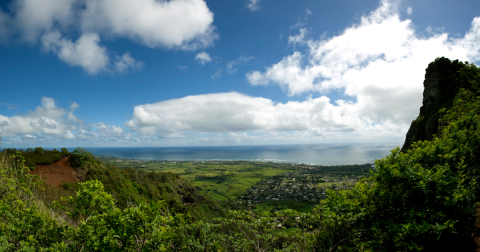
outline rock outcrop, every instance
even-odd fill
[[[459,62],[458,60],[452,61],[443,57],[437,59],[429,64],[425,74],[423,100],[423,105],[420,109],[420,114],[412,123],[407,133],[405,142],[402,148],[402,151],[409,149],[412,143],[421,140],[432,140],[433,136],[439,133],[439,120],[441,116],[438,111],[443,108],[448,109],[452,107],[454,99],[461,88],[472,91],[477,92],[479,83],[478,76],[470,76],[469,66],[468,62]]]

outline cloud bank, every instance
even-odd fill
[[[41,104],[34,110],[23,115],[7,116],[0,115],[0,135],[4,143],[11,145],[24,145],[39,144],[45,146],[59,145],[68,146],[78,146],[78,144],[90,144],[94,145],[104,143],[116,143],[130,141],[130,134],[124,132],[124,128],[113,125],[107,125],[103,123],[98,123],[89,125],[75,115],[75,110],[81,107],[75,102],[70,105],[69,110],[57,106],[53,98],[47,97],[42,97]]]
[[[26,134],[33,134],[40,133],[50,135],[65,135],[76,128],[72,123],[71,123],[63,118],[68,112],[64,109],[56,106],[52,98],[43,97],[41,101],[41,106],[39,106],[33,111],[25,115],[21,116],[16,115],[11,117],[0,115],[0,136],[7,137],[11,137]],[[78,107],[78,104],[73,103],[71,109],[74,110]],[[76,119],[72,112],[70,119]]]
[[[183,132],[196,132],[211,133],[253,131],[263,132],[278,131],[309,131],[319,135],[330,136],[357,131],[362,135],[391,134],[400,128],[396,125],[373,125],[359,118],[357,108],[351,103],[338,100],[336,105],[332,105],[329,98],[325,96],[300,102],[292,101],[285,103],[276,103],[269,99],[258,97],[253,97],[234,92],[191,96],[155,103],[136,106],[131,120],[125,123],[132,131],[149,134]]]

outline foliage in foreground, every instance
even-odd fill
[[[326,231],[319,233],[318,240],[319,244],[331,244],[346,250],[375,250],[394,251],[417,250],[438,246],[448,240],[452,242],[469,241],[476,218],[475,211],[478,202],[480,171],[480,97],[473,97],[471,93],[462,91],[453,109],[449,111],[442,122],[444,126],[441,137],[436,137],[431,141],[415,142],[407,153],[401,153],[398,148],[393,150],[389,156],[376,162],[376,171],[371,174],[370,181],[362,181],[351,190],[336,193],[332,191],[327,200],[323,201],[319,210]],[[334,239],[330,238],[333,233],[337,233]]]
[[[29,175],[25,168],[13,169],[2,164],[0,168],[0,182],[2,190],[0,196],[0,251],[191,251],[217,251],[221,248],[228,248],[232,251],[246,251],[266,248],[287,247],[282,243],[297,244],[286,233],[276,232],[278,218],[262,218],[257,221],[249,212],[232,212],[230,218],[220,218],[211,223],[206,223],[181,214],[171,215],[161,202],[145,205],[133,206],[121,209],[116,206],[113,196],[105,192],[102,183],[97,180],[91,180],[80,184],[75,196],[63,199],[71,206],[65,210],[68,216],[62,215],[59,209],[55,211],[44,206],[34,191],[38,182],[35,177]]]

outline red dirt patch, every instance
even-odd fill
[[[47,165],[35,165],[35,169],[30,173],[38,176],[47,183],[56,186],[60,186],[63,182],[74,183],[78,182],[76,175],[76,171],[70,166],[69,162],[68,157],[63,157],[62,159],[54,163]]]

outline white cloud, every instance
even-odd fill
[[[304,39],[305,39],[306,34],[308,34],[308,30],[305,28],[301,28],[300,30],[300,34],[292,36],[289,36],[288,41],[288,43],[293,45],[295,51],[296,44],[303,44],[305,43]]]
[[[129,69],[137,70],[141,69],[144,65],[144,63],[142,62],[140,62],[131,57],[129,53],[127,52],[121,57],[117,57],[117,61],[114,62],[115,70],[116,72],[120,72],[121,73],[126,71]]]
[[[230,61],[226,64],[227,72],[231,74],[232,74],[238,71],[238,69],[234,68],[236,64],[237,65],[244,64],[255,58],[251,56],[249,57],[242,56],[232,61]]]
[[[441,34],[444,33],[444,27],[438,27],[434,28],[430,26],[427,26],[427,28],[425,30],[429,33],[433,35],[437,34]]]
[[[333,91],[339,91],[348,96],[356,98],[356,102],[351,105],[355,108],[346,112],[355,113],[363,120],[370,123],[402,125],[408,125],[418,114],[418,109],[421,105],[423,88],[424,70],[434,58],[443,56],[453,59],[467,60],[471,62],[479,59],[480,55],[480,18],[475,18],[470,29],[463,38],[455,39],[449,38],[447,33],[435,34],[426,38],[421,36],[417,36],[410,20],[401,20],[398,9],[398,3],[384,0],[378,9],[361,18],[359,23],[345,29],[340,35],[326,39],[314,40],[305,38],[302,34],[289,38],[290,43],[305,43],[308,47],[304,53],[297,51],[285,57],[279,62],[269,67],[264,71],[252,71],[245,76],[252,86],[260,85],[277,84],[291,96],[311,92],[327,93]]]
[[[302,27],[306,25],[307,24],[301,21],[297,21],[297,23],[295,23],[292,27],[291,25],[290,29],[297,29]]]
[[[113,125],[107,125],[103,123],[98,123],[100,124],[94,124],[95,128],[101,133],[105,135],[112,136],[124,135],[124,130],[120,127]]]
[[[259,4],[261,0],[248,0],[247,4],[247,8],[253,12],[259,10],[260,8]]]
[[[38,106],[34,111],[22,116],[18,115],[9,117],[0,115],[0,135],[6,137],[15,136],[25,134],[33,134],[37,133],[58,135],[63,134],[70,130],[74,129],[74,126],[66,122],[63,118],[67,112],[62,108],[57,107],[53,99],[46,97],[42,97],[41,106]]]
[[[83,121],[77,118],[74,114],[75,110],[79,108],[81,106],[77,103],[73,102],[70,106],[70,110],[67,115],[68,119],[76,123],[83,124]]]
[[[410,15],[412,14],[412,9],[413,8],[409,7],[407,9],[407,14]]]
[[[100,39],[97,33],[87,33],[82,35],[75,43],[68,39],[62,37],[60,33],[56,31],[45,34],[42,39],[43,48],[47,51],[51,51],[57,54],[60,59],[73,66],[79,66],[81,67],[90,74],[94,75],[106,69],[109,64],[109,59],[106,48],[99,45]]]
[[[212,132],[216,133],[227,132],[258,131],[262,132],[275,131],[304,131],[322,135],[337,135],[350,134],[354,132],[361,135],[371,136],[385,134],[396,135],[401,126],[388,124],[382,125],[376,125],[361,119],[358,115],[358,108],[352,103],[338,100],[336,106],[330,103],[330,99],[324,96],[314,99],[308,99],[302,102],[291,101],[286,103],[276,103],[269,99],[258,97],[252,97],[234,92],[229,93],[223,93],[189,96],[183,98],[136,106],[131,120],[127,121],[125,125],[136,132],[148,134],[179,132]]]
[[[86,9],[82,14],[83,20],[82,27],[83,31],[90,32],[92,31],[109,33],[115,36],[126,37],[139,42],[149,47],[159,47],[176,48],[190,50],[194,50],[210,46],[218,36],[214,31],[213,22],[213,14],[209,9],[204,0],[176,0],[166,1],[144,0],[128,1],[130,0],[86,0]]]
[[[56,105],[53,98],[46,97],[42,97],[41,101],[41,105],[34,110],[24,115],[6,116],[0,115],[0,134],[4,143],[10,145],[25,145],[30,146],[34,145],[51,146],[59,146],[98,145],[112,143],[130,143],[134,140],[130,133],[126,133],[122,127],[100,123],[87,125],[73,113],[81,106],[77,103],[73,102],[70,106],[69,111]]]
[[[212,61],[212,60],[209,54],[203,51],[199,53],[195,56],[195,58],[194,59],[198,61],[199,64],[204,65],[207,63]]]
[[[22,32],[23,38],[27,41],[35,43],[41,34],[53,31],[56,23],[62,28],[66,28],[74,22],[74,4],[79,1],[75,0],[17,0],[13,2],[13,8],[16,14],[15,19],[16,24]]]
[[[42,104],[33,111],[26,114],[11,117],[0,115],[0,133],[3,143],[7,146],[42,146],[46,147],[77,146],[153,146],[229,144],[241,142],[247,144],[288,143],[327,141],[331,139],[342,141],[350,141],[354,138],[375,137],[390,137],[399,135],[400,126],[392,124],[371,124],[365,121],[353,111],[357,109],[353,103],[338,101],[334,106],[326,96],[300,102],[292,101],[285,103],[277,103],[269,99],[244,95],[238,92],[211,94],[192,96],[150,104],[136,106],[131,120],[125,123],[126,129],[122,127],[103,123],[86,124],[73,113],[80,107],[76,102],[71,104],[69,110],[57,106],[52,98],[42,97]]]
[[[0,8],[0,41],[5,40],[13,33],[17,32],[27,42],[35,44],[41,41],[43,48],[55,53],[64,61],[70,65],[82,67],[87,73],[95,75],[102,71],[113,72],[124,72],[128,69],[140,69],[144,64],[132,58],[128,52],[110,62],[106,48],[100,44],[101,38],[127,38],[148,47],[163,47],[168,49],[187,50],[197,50],[211,46],[218,36],[213,25],[213,14],[209,9],[204,0],[172,0],[168,1],[142,0],[131,1],[127,0],[13,0],[10,14],[6,14]],[[82,34],[75,43],[69,34]]]
[[[48,52],[56,53],[58,57],[69,65],[82,67],[87,72],[92,75],[96,75],[100,72],[107,71],[112,71],[121,73],[126,71],[129,69],[137,70],[143,68],[144,63],[133,59],[128,52],[121,57],[116,56],[116,60],[111,67],[111,64],[107,49],[100,45],[100,38],[98,34],[94,33],[85,33],[81,35],[79,39],[75,42],[63,37],[58,31],[52,31],[54,32],[47,33],[41,38],[43,49]]]

